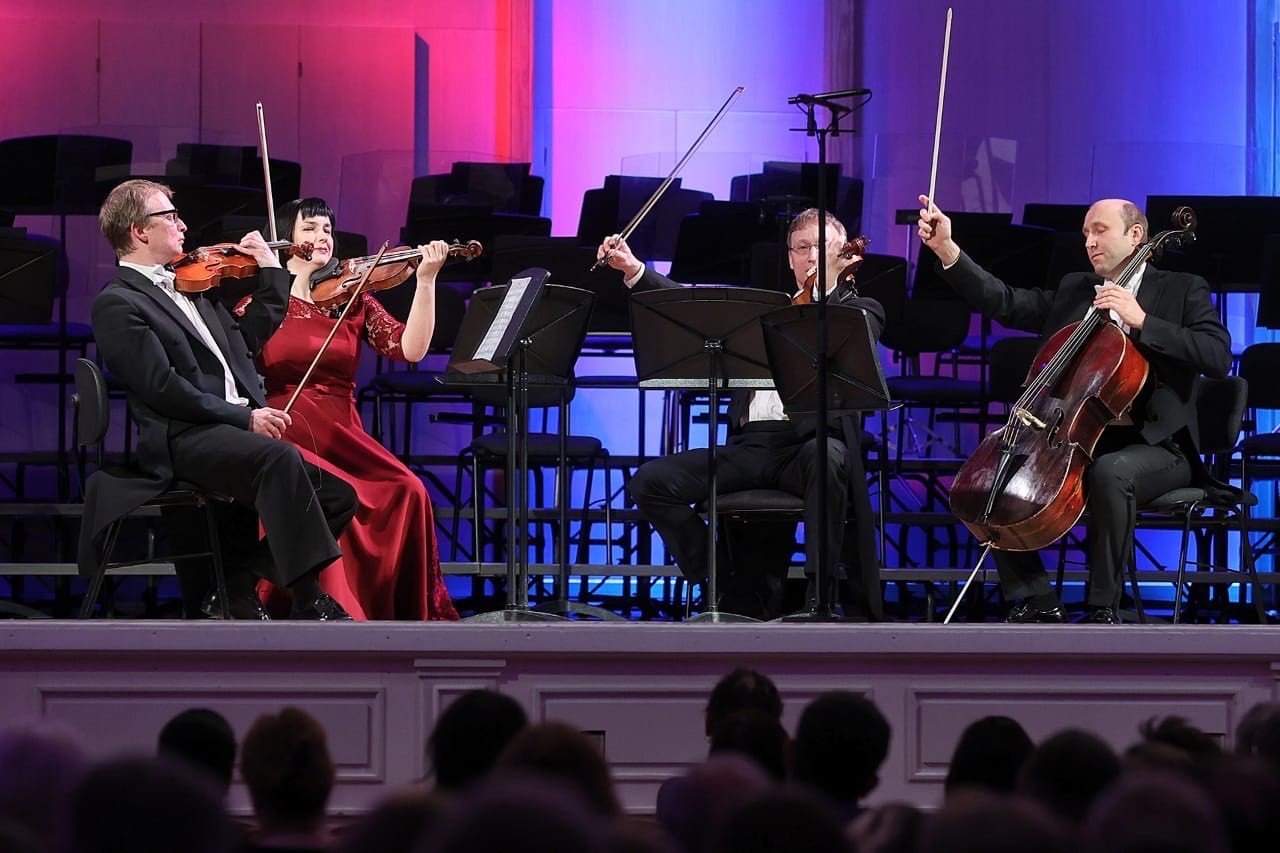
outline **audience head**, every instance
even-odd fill
[[[64,849],[46,847],[29,828],[16,821],[5,818],[0,818],[0,853],[46,853],[50,849]]]
[[[428,830],[415,847],[416,853],[508,853],[517,849],[523,853],[594,853],[605,850],[606,826],[578,790],[560,779],[532,776],[520,771],[501,771],[480,782],[443,815],[437,826]]]
[[[1015,796],[976,789],[960,790],[947,800],[942,809],[926,818],[917,849],[920,853],[1064,853],[1068,848],[1068,834],[1064,826],[1040,806]]]
[[[1269,853],[1275,849],[1280,835],[1280,783],[1280,775],[1273,766],[1254,756],[1225,755],[1210,762],[1200,780],[1216,805],[1225,826],[1233,853]]]
[[[850,692],[831,692],[815,698],[802,712],[795,734],[793,775],[796,781],[814,788],[846,806],[855,804],[874,789],[878,781],[878,771],[887,754],[890,740],[890,726],[881,711],[867,698]]]
[[[1226,853],[1229,848],[1222,820],[1209,796],[1187,777],[1149,771],[1132,771],[1119,778],[1096,799],[1082,823],[1079,838],[1079,849],[1097,853]]]
[[[234,732],[225,718],[217,712],[209,709],[197,708],[181,712],[166,723],[158,736],[158,751],[160,755],[187,762],[193,766],[207,772],[225,794],[230,788],[235,761],[236,743]]]
[[[723,853],[844,853],[853,849],[845,835],[842,818],[830,805],[812,792],[796,789],[790,790],[776,789],[764,793],[742,805],[727,818],[715,849]]]
[[[756,763],[740,755],[718,754],[683,775],[670,778],[659,788],[656,803],[656,820],[689,853],[704,853],[711,850],[721,828],[730,814],[743,804],[770,789],[773,785],[764,770]]]
[[[1195,762],[1201,762],[1220,755],[1222,751],[1219,742],[1181,717],[1172,715],[1164,718],[1152,718],[1143,723],[1138,729],[1144,741],[1167,744],[1185,753]]]
[[[0,819],[12,820],[31,831],[45,849],[61,849],[65,843],[72,794],[89,769],[89,763],[78,740],[68,731],[43,723],[33,723],[26,725],[16,725],[0,731]]]
[[[206,775],[184,764],[158,758],[122,758],[102,763],[89,772],[73,796],[70,850],[74,853],[216,853],[230,850],[235,837],[220,793]]]
[[[426,761],[433,772],[438,787],[447,790],[458,790],[487,774],[508,744],[528,723],[524,709],[512,697],[490,690],[474,690],[460,696],[442,712],[426,745]]]
[[[439,795],[419,788],[399,790],[383,801],[345,833],[337,849],[338,853],[410,853],[421,836],[432,830],[445,814],[445,804]]]
[[[947,797],[961,789],[975,787],[1006,793],[1014,790],[1019,771],[1034,748],[1033,742],[1018,722],[1006,716],[987,716],[973,722],[962,732],[951,759],[944,786]]]
[[[865,810],[850,823],[846,830],[847,837],[851,839],[856,853],[915,853],[925,818],[925,812],[913,805],[902,803],[890,803],[879,807]]]
[[[335,775],[324,730],[317,720],[298,708],[286,707],[277,714],[264,714],[255,721],[244,737],[241,752],[241,772],[250,794],[256,816],[264,831],[313,832],[322,826]]]
[[[1054,734],[1038,746],[1027,760],[1019,777],[1017,790],[1072,824],[1078,824],[1096,796],[1120,774],[1120,762],[1112,748],[1095,735],[1076,729],[1069,729]]]
[[[788,736],[780,721],[769,714],[758,710],[743,710],[731,714],[719,721],[711,733],[710,755],[714,755],[728,752],[744,755],[755,761],[777,782],[782,782],[787,778],[788,746]]]
[[[755,670],[744,668],[737,668],[721,678],[713,688],[705,712],[705,732],[710,738],[717,723],[732,713],[745,710],[757,710],[780,720],[782,714],[783,704],[776,686],[771,679]]]
[[[504,769],[517,770],[528,774],[556,777],[579,790],[591,806],[602,815],[614,816],[621,812],[607,763],[599,748],[588,736],[564,723],[549,722],[531,726],[518,733],[498,759],[497,766]]]
[[[1280,703],[1261,703],[1251,708],[1243,717],[1237,729],[1236,752],[1243,755],[1256,755],[1280,769]]]

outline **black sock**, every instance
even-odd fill
[[[1026,599],[1029,604],[1038,609],[1049,609],[1060,605],[1059,599],[1055,593],[1052,592],[1030,596]]]
[[[299,578],[289,585],[289,589],[293,592],[295,600],[310,601],[314,599],[322,593],[322,591],[319,585],[316,573],[308,573]]]

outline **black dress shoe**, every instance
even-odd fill
[[[1012,607],[1008,612],[1005,619],[1006,623],[1020,624],[1035,623],[1065,623],[1067,619],[1065,611],[1060,603],[1047,606],[1036,606],[1028,600],[1023,600]]]
[[[289,618],[322,621],[353,621],[352,617],[331,597],[324,593],[320,593],[309,601],[301,601],[295,596]]]
[[[1090,610],[1082,621],[1083,623],[1092,624],[1121,624],[1121,620],[1115,609],[1110,607],[1095,607]]]
[[[251,591],[245,592],[228,592],[229,610],[232,619],[241,620],[264,621],[270,621],[269,615],[256,591]],[[221,618],[221,608],[215,588],[209,591],[201,605],[201,612],[212,618]]]

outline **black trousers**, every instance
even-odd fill
[[[1096,607],[1119,607],[1122,587],[1121,576],[1132,552],[1138,506],[1170,490],[1192,484],[1193,469],[1183,454],[1171,445],[1150,445],[1143,443],[1128,443],[1104,436],[1100,454],[1086,471],[1087,531],[1086,548],[1089,576],[1088,605]],[[1012,552],[996,551],[995,560],[1004,594],[1010,599],[1052,593],[1052,587],[1038,552]]]
[[[815,573],[819,558],[816,540],[819,523],[819,478],[817,472],[817,442],[813,436],[799,437],[789,422],[748,423],[744,431],[731,437],[726,445],[717,448],[717,494],[757,488],[771,488],[789,492],[804,499],[807,537],[806,572]],[[630,482],[631,495],[642,516],[653,525],[687,579],[703,580],[708,573],[707,526],[693,506],[705,501],[711,492],[707,473],[708,449],[695,449],[649,461],[640,467]],[[827,543],[829,558],[833,561],[839,558],[844,533],[848,490],[845,443],[829,436],[827,440]]]
[[[230,497],[257,513],[252,522],[248,513],[234,509],[224,515],[226,535],[223,552],[233,563],[244,557],[255,572],[283,587],[328,565],[341,555],[336,539],[354,515],[358,503],[354,489],[342,479],[305,462],[296,447],[284,441],[260,435],[225,424],[196,426],[171,440],[171,454],[176,478]],[[262,522],[271,559],[254,564],[246,553],[257,538],[256,519]],[[228,563],[226,567],[229,575],[247,567]]]

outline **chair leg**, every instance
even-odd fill
[[[94,605],[100,595],[110,558],[120,531],[123,525],[123,520],[118,520],[110,525],[104,537],[103,555],[90,582],[83,601],[79,616],[82,620],[91,618]]]
[[[1249,507],[1243,505],[1238,512],[1240,527],[1239,533],[1241,552],[1241,563],[1248,574],[1253,597],[1256,616],[1260,625],[1267,623],[1263,599],[1263,592],[1258,576],[1252,548],[1248,538],[1248,529]]]
[[[1146,624],[1146,619],[1145,612],[1141,596],[1136,567],[1136,558],[1131,558],[1127,568],[1129,575],[1131,588],[1139,624]]]
[[[1173,619],[1174,625],[1180,622],[1183,584],[1184,584],[1187,555],[1192,518],[1198,504],[1192,503],[1184,515],[1184,522],[1180,546],[1178,569],[1175,584],[1175,597]]]
[[[217,531],[217,523],[213,505],[206,499],[203,503],[205,514],[208,541],[213,569],[216,592],[220,606],[220,618],[224,620],[231,620],[230,605],[226,583],[225,571],[220,548],[220,542]]]

